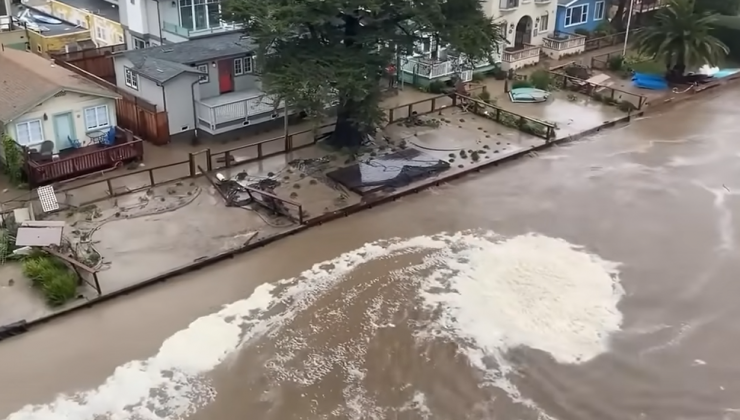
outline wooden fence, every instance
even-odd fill
[[[113,65],[112,51],[105,54],[98,51],[107,48],[114,50],[116,46],[92,50],[86,50],[70,53],[55,55],[53,59],[56,64],[80,75],[100,85],[117,93],[121,96],[116,102],[116,110],[118,125],[133,132],[137,136],[156,145],[163,145],[169,143],[170,139],[168,117],[166,111],[158,111],[156,106],[121,89],[115,85],[115,73]],[[106,66],[110,66],[112,73],[112,82],[104,78]],[[102,73],[97,73],[85,69],[75,64],[86,63],[82,66],[98,66],[93,69]],[[85,55],[87,51],[91,51],[86,58],[77,58],[67,62],[65,58]],[[105,62],[109,64],[100,64]]]
[[[66,53],[52,54],[53,60],[60,60],[68,64],[81,69],[88,73],[92,74],[114,85],[116,82],[116,77],[114,63],[112,56],[114,52],[125,51],[125,44],[109,46]]]
[[[554,82],[559,88],[584,94],[608,105],[613,105],[618,106],[626,111],[639,110],[645,105],[646,101],[645,96],[618,89],[589,82],[562,73],[550,72]],[[631,106],[623,103],[628,102]]]

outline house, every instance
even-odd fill
[[[283,115],[283,104],[275,106],[271,100],[265,97],[260,80],[254,72],[254,44],[250,38],[238,33],[232,33],[205,37],[178,43],[113,53],[117,85],[120,91],[139,97],[167,112],[171,140],[192,140],[196,137],[220,136],[227,133],[234,135],[236,130],[273,120]]]
[[[90,31],[84,26],[57,18],[35,7],[24,4],[16,6],[15,11],[20,24],[25,25],[28,39],[29,50],[37,54],[46,55],[61,52],[91,48],[96,47],[91,38]]]
[[[28,40],[25,28],[21,25],[16,24],[12,19],[11,14],[11,9],[10,0],[0,0],[0,44],[5,48],[10,48],[24,50],[28,49]]]
[[[0,106],[0,130],[11,137],[18,145],[32,149],[40,149],[44,142],[52,142],[50,150],[53,154],[64,154],[66,150],[82,148],[100,140],[101,136],[116,126],[116,101],[118,95],[76,74],[55,65],[47,59],[27,52],[9,49],[0,51]]]
[[[489,0],[486,5],[490,10],[493,17],[504,24],[506,43],[503,49],[501,68],[505,70],[513,69],[538,64],[544,40],[553,33],[555,28],[556,0]]]
[[[170,1],[152,0],[130,0],[119,2],[120,12],[120,21],[123,27],[126,45],[130,48],[141,49],[168,43],[184,42],[202,37],[238,31],[239,26],[221,20],[221,0],[174,0]]]
[[[101,47],[125,43],[123,26],[119,23],[120,18],[118,8],[104,0],[27,0],[25,4],[59,19],[73,23],[78,26],[89,30],[91,38],[97,47]]]
[[[584,33],[592,32],[601,24],[608,21],[608,2],[605,0],[558,0],[558,7],[556,23],[556,30],[565,33],[575,33],[579,32]]]

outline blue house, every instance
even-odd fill
[[[607,12],[607,1],[603,0],[558,0],[555,29],[559,32],[573,33],[577,30],[593,31],[604,21],[608,19]]]

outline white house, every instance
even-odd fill
[[[221,0],[127,0],[118,2],[120,13],[120,21],[123,27],[126,44],[130,48],[140,49],[163,44],[168,42],[173,43],[191,40],[206,36],[234,31],[238,29],[235,25],[221,21]]]
[[[255,73],[253,57],[255,46],[251,39],[239,33],[228,33],[194,39],[189,41],[120,52],[113,55],[116,77],[116,84],[122,92],[126,92],[150,102],[168,113],[169,133],[173,140],[191,140],[195,137],[226,136],[237,136],[240,129],[284,117],[282,104],[274,104],[271,99],[265,97],[259,77]]]
[[[115,134],[116,120],[116,100],[119,95],[70,71],[54,65],[51,61],[29,52],[3,48],[0,52],[0,126],[0,132],[10,136],[19,145],[41,153],[46,157],[55,159],[68,153],[79,154],[83,148],[106,146],[109,130]]]

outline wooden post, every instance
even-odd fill
[[[113,191],[112,182],[111,184],[111,179],[106,179],[106,182],[109,196],[112,197],[114,196]]]
[[[192,152],[190,153],[189,154],[189,167],[190,177],[194,177],[197,175],[196,171],[195,156]]]
[[[389,124],[394,122],[394,108],[390,108],[388,114],[388,122]]]
[[[213,170],[212,157],[211,151],[209,147],[206,151],[205,150],[207,160],[206,165],[208,172],[210,172]]]
[[[231,163],[231,152],[229,151],[224,152],[225,166],[226,168],[230,167]]]
[[[263,149],[262,147],[263,143],[258,143],[257,146],[258,158],[260,158],[261,159],[263,155]]]
[[[436,107],[436,97],[431,99],[431,112],[434,112]]]

